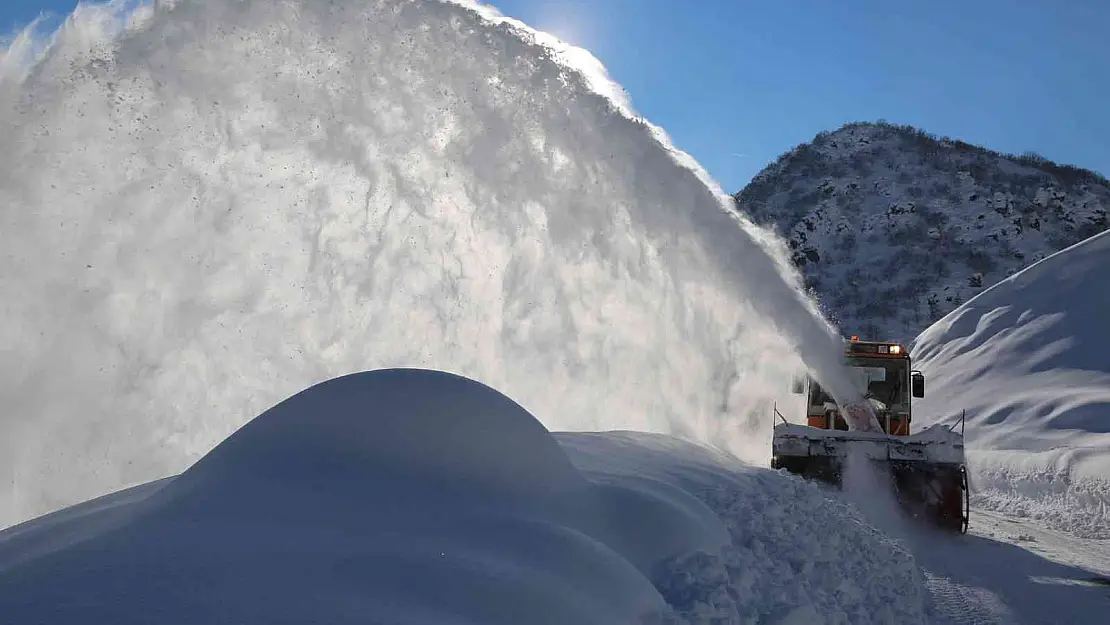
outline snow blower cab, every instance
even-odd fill
[[[816,380],[808,375],[794,379],[792,393],[806,396],[806,425],[789,422],[775,407],[776,423],[773,436],[772,467],[841,487],[843,473],[849,457],[868,459],[889,478],[899,501],[912,516],[927,519],[942,527],[966,533],[968,521],[968,487],[963,439],[963,419],[951,427],[938,424],[916,433],[911,433],[913,399],[925,396],[925,380],[922,373],[912,369],[911,360],[904,347],[896,343],[865,341],[852,337],[846,344],[845,361],[860,391],[872,407],[881,431],[849,430],[841,408]]]

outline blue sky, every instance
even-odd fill
[[[936,0],[904,2],[884,0],[789,0],[756,2],[749,0],[491,0],[503,12],[590,50],[629,92],[638,111],[667,130],[677,145],[698,159],[727,191],[736,191],[774,157],[823,130],[851,121],[886,119],[1006,152],[1035,151],[1057,162],[1073,164],[1110,175],[1110,2],[1103,0]],[[6,0],[0,3],[0,28],[30,20],[42,10],[67,11],[73,0]]]

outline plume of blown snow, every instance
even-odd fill
[[[183,0],[83,5],[49,36],[30,28],[12,40],[0,63],[0,196],[1,299],[0,426],[0,524],[13,523],[117,488],[178,472],[251,417],[295,390],[347,372],[411,365],[453,371],[504,389],[555,430],[639,429],[706,441],[757,462],[769,455],[770,406],[797,365],[813,369],[838,398],[852,393],[839,368],[840,340],[802,292],[779,241],[731,211],[731,202],[690,157],[675,149],[662,131],[638,118],[594,58],[472,3],[387,0],[315,2]]]

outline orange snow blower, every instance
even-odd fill
[[[881,431],[849,430],[842,407],[809,375],[794,379],[792,393],[807,396],[806,425],[789,423],[776,407],[775,414],[782,423],[776,423],[773,436],[772,467],[841,487],[845,464],[850,456],[869,459],[890,480],[899,503],[912,516],[926,520],[945,529],[966,533],[969,520],[969,494],[964,446],[963,419],[951,427],[937,424],[911,435],[912,399],[924,397],[925,378],[921,372],[912,370],[910,357],[903,346],[896,343],[865,341],[852,337],[846,344],[846,364],[878,420]]]

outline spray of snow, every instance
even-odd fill
[[[850,449],[844,460],[842,482],[845,498],[857,507],[867,520],[886,534],[893,537],[904,536],[909,529],[902,509],[897,501],[892,480],[889,474],[884,472],[868,457],[863,453]]]
[[[9,523],[122,486],[177,472],[269,404],[313,382],[372,367],[425,366],[473,375],[522,399],[556,429],[634,428],[704,440],[761,462],[769,455],[770,403],[802,360],[839,397],[852,399],[839,366],[839,339],[799,289],[782,242],[732,213],[727,196],[657,128],[636,117],[595,59],[470,3],[389,0],[316,2],[182,0],[83,6],[47,39],[21,33],[0,60],[0,228],[3,359],[0,363],[0,523]]]

